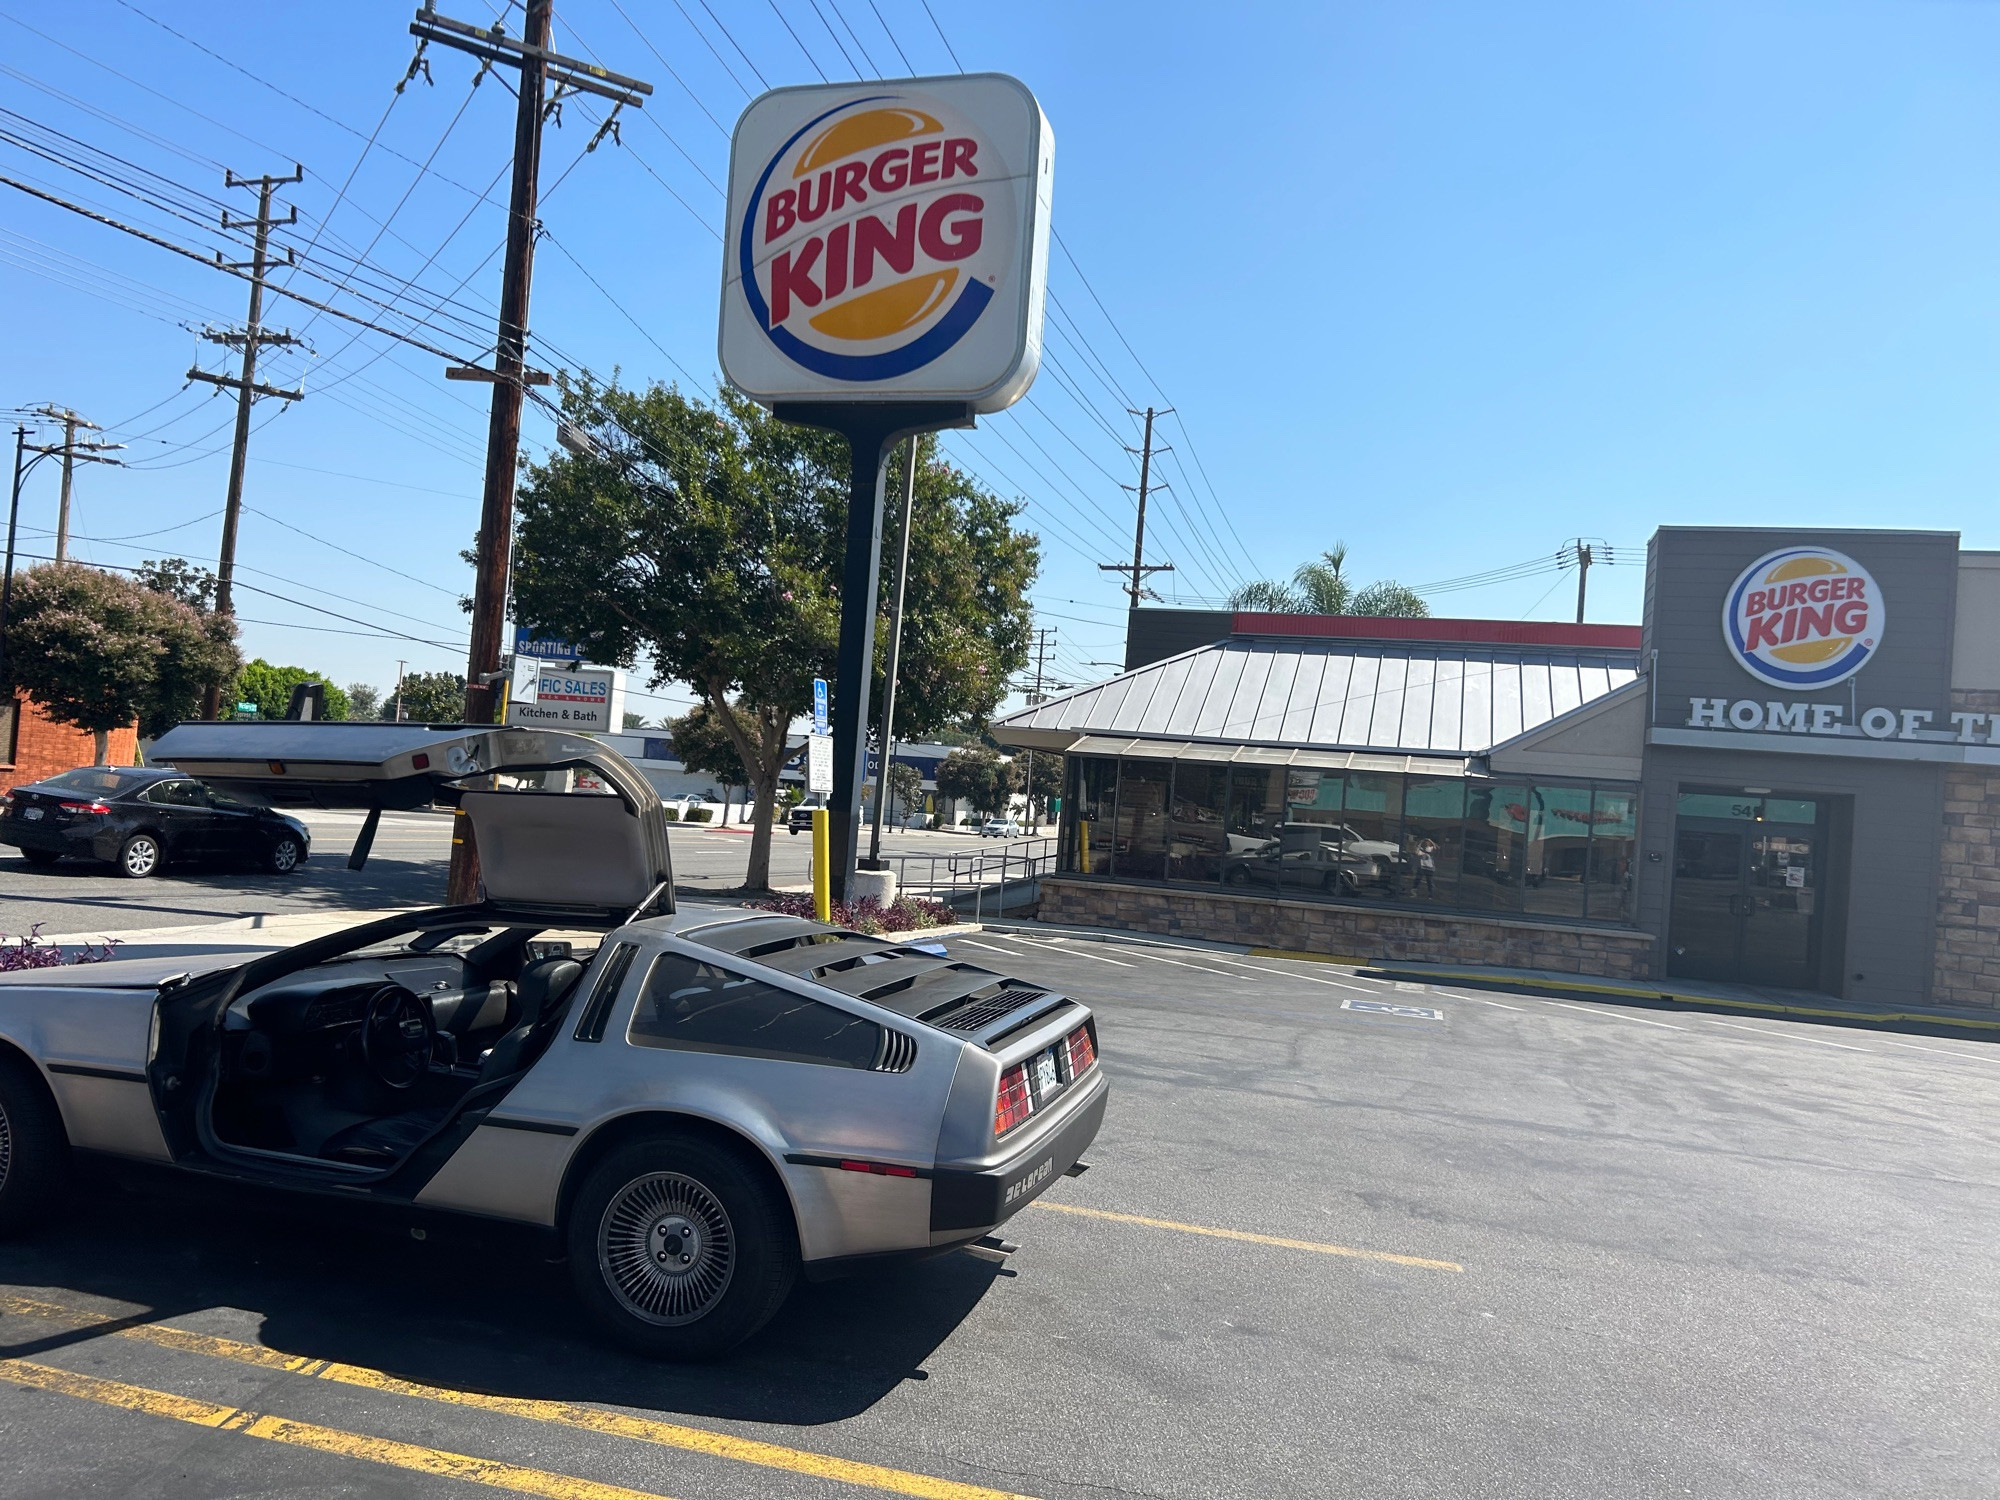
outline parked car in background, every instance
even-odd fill
[[[979,828],[980,837],[995,837],[1004,838],[1021,836],[1022,830],[1020,824],[1012,817],[988,818]]]
[[[787,816],[787,828],[795,836],[803,832],[810,832],[812,825],[812,815],[819,805],[802,803],[789,809]]]
[[[80,769],[0,795],[0,843],[17,847],[31,864],[49,866],[68,856],[110,863],[125,877],[145,878],[157,875],[168,862],[208,861],[250,863],[277,874],[289,873],[309,857],[311,833],[303,823],[280,812],[231,799],[172,769],[93,767]]]

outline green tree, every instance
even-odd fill
[[[639,730],[649,727],[644,715],[627,710],[623,714],[621,728],[626,731]]]
[[[1244,585],[1231,594],[1228,602],[1233,609],[1321,615],[1428,617],[1430,608],[1413,590],[1392,580],[1382,580],[1357,590],[1344,572],[1349,551],[1344,543],[1337,543],[1318,558],[1299,566],[1289,582],[1258,580]]]
[[[294,687],[302,683],[317,682],[325,686],[325,718],[332,720],[345,720],[350,716],[351,704],[348,693],[333,685],[325,675],[294,666],[280,666],[258,657],[244,665],[234,687],[237,701],[254,702],[263,719],[282,719],[288,711]]]
[[[232,618],[210,614],[137,582],[76,563],[56,563],[32,570],[17,580],[10,625],[8,662],[14,685],[27,692],[54,718],[95,735],[97,764],[106,762],[109,731],[138,722],[141,733],[153,736],[194,711],[205,688],[233,678],[240,664]]]
[[[463,721],[465,704],[465,678],[447,671],[405,673],[399,689],[403,720],[410,722],[455,724]],[[399,695],[392,693],[384,701],[381,711],[383,719],[394,719]]]
[[[158,560],[146,560],[135,572],[135,577],[145,587],[206,612],[213,611],[218,581],[213,571],[180,558],[169,558]]]
[[[1031,826],[1038,827],[1046,816],[1049,800],[1062,794],[1065,772],[1065,757],[1059,752],[1037,751],[1015,757],[1017,766],[1025,764],[1028,769],[1023,770],[1024,789],[1029,802],[1029,819]]]
[[[1392,580],[1381,580],[1358,591],[1353,600],[1351,612],[1357,616],[1425,618],[1431,614],[1427,603],[1410,588]]]
[[[676,756],[687,769],[707,772],[730,786],[744,786],[749,784],[746,770],[734,740],[718,718],[704,705],[697,705],[686,715],[668,720],[666,726]]]
[[[1012,794],[1019,787],[1019,771],[1015,764],[985,746],[968,746],[954,751],[939,764],[935,779],[940,794],[968,804],[977,813],[990,816],[997,815],[1005,809]]]
[[[592,440],[591,452],[561,452],[529,470],[518,499],[519,530],[513,577],[515,616],[575,642],[594,660],[633,666],[642,654],[652,658],[652,686],[687,682],[735,751],[755,803],[746,884],[766,887],[780,770],[802,746],[791,727],[809,704],[812,678],[835,676],[847,495],[846,446],[832,434],[778,422],[763,409],[725,389],[714,406],[658,385],[643,392],[587,384],[565,392],[565,412]],[[1004,697],[1006,678],[1026,662],[1031,617],[1024,595],[1038,568],[1038,541],[1011,526],[1021,506],[997,499],[942,461],[928,439],[920,447],[896,730],[914,739],[946,723],[988,718]],[[893,533],[884,544],[883,599],[895,550]],[[878,677],[887,632],[878,628]]]
[[[891,817],[900,822],[908,818],[922,794],[922,774],[915,766],[892,761],[888,771],[889,805]]]
[[[381,716],[382,696],[380,690],[369,684],[361,682],[351,682],[345,689],[348,700],[348,716],[355,720],[376,720]]]

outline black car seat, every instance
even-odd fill
[[[560,1018],[566,1001],[583,973],[583,966],[572,958],[552,956],[533,961],[523,968],[514,989],[519,1019],[483,1056],[478,1076],[467,1094],[525,1067],[532,1048]],[[369,1165],[386,1165],[403,1159],[442,1125],[457,1106],[457,1101],[365,1121],[335,1133],[323,1144],[320,1154],[326,1158]]]

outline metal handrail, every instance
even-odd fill
[[[898,888],[933,897],[949,900],[966,891],[972,895],[976,916],[981,910],[985,891],[990,885],[1003,891],[1011,881],[1033,881],[1055,865],[1057,840],[1050,835],[1005,845],[997,851],[978,850],[943,854],[908,854],[887,856],[885,861],[896,869]]]

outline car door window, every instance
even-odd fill
[[[165,782],[156,785],[147,795],[149,801],[164,806],[200,808],[208,804],[201,784],[191,781],[182,780]]]
[[[873,1067],[883,1036],[877,1024],[809,998],[687,955],[668,951],[653,961],[627,1033],[631,1043],[641,1046],[761,1057],[788,1061],[857,1068]]]

